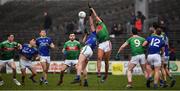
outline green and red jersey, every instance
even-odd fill
[[[70,41],[65,42],[64,47],[63,47],[67,53],[66,55],[66,59],[71,60],[73,60],[78,59],[80,52],[81,46],[80,42],[79,42],[75,40],[74,41],[68,40]]]
[[[108,30],[105,24],[101,21],[97,23],[96,31],[97,33],[97,39],[99,43],[101,43],[110,39]]]
[[[0,60],[6,60],[13,59],[15,54],[16,49],[15,51],[16,48],[17,50],[18,44],[17,42],[10,42],[7,40],[0,43]],[[8,48],[14,48],[14,50],[10,50],[12,51],[8,50]]]

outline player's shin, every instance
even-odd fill
[[[154,84],[158,84],[159,78],[160,77],[159,74],[160,67],[155,67],[155,72],[154,79],[155,77],[154,82]]]
[[[105,63],[105,80],[108,76],[109,64],[109,60],[106,60]]]
[[[1,72],[0,74],[0,81],[2,81],[3,80],[1,76]]]
[[[77,67],[77,72],[76,79],[78,79],[79,80],[81,75],[82,69],[82,62],[79,62],[78,66]]]
[[[128,84],[132,85],[132,71],[130,70],[128,70],[127,75],[128,80]]]
[[[164,82],[165,81],[167,81],[167,76],[164,66],[162,66],[161,70],[162,72]]]
[[[26,72],[25,74],[26,70],[25,69],[21,69],[21,75],[22,73],[21,80],[22,85],[24,85],[24,83]]]
[[[98,74],[97,72],[98,77],[101,77],[101,61],[102,60],[98,59],[97,64],[97,68]]]
[[[60,72],[60,76],[59,81],[57,85],[59,85],[63,83],[64,71],[64,70]]]
[[[11,69],[13,70],[13,79],[16,79],[16,69],[15,68]]]

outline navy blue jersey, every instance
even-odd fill
[[[160,51],[163,46],[164,48],[165,43],[164,42],[160,36],[151,36],[149,37],[145,40],[149,43],[148,50],[148,54],[160,54]]]
[[[38,53],[37,49],[33,47],[30,47],[29,44],[24,44],[22,47],[21,51],[20,49],[20,54],[27,58],[27,59],[31,60],[33,56],[37,55]]]
[[[165,45],[165,56],[169,56],[169,49],[168,45]]]
[[[87,41],[86,39],[85,45],[89,45],[93,50],[96,46],[97,44],[96,32],[92,32],[87,38]]]
[[[166,34],[161,35],[163,36],[163,39],[165,43],[165,56],[169,56],[169,42],[168,38]]]
[[[52,44],[52,39],[49,37],[40,37],[36,39],[36,44],[38,47],[38,49],[39,55],[44,56],[49,56],[50,55],[49,51],[50,47],[51,42]]]

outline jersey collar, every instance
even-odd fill
[[[151,36],[155,36],[160,37],[159,35],[155,34],[151,34]]]
[[[47,38],[47,36],[40,36],[40,38]]]

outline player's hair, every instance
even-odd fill
[[[15,37],[16,36],[12,34],[7,34],[7,38],[11,36],[12,35]]]
[[[132,33],[133,35],[137,35],[138,33],[137,29],[136,28],[132,28]]]
[[[161,28],[157,28],[156,30],[156,34],[158,35],[162,35],[161,34],[162,29]]]
[[[70,32],[69,35],[74,34],[75,36],[75,33],[74,32]]]
[[[35,38],[34,36],[29,39],[31,40],[36,40],[36,36]]]
[[[40,32],[43,31],[47,32],[46,31],[45,29],[41,29]]]
[[[158,23],[157,22],[153,22],[152,27],[154,27],[156,29],[160,27]]]

